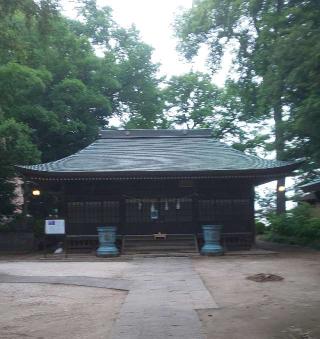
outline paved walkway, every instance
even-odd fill
[[[197,309],[210,308],[217,308],[216,304],[197,273],[192,268],[191,260],[187,258],[152,258],[136,260],[131,270],[126,274],[128,279],[133,281],[132,287],[121,310],[113,331],[113,339],[160,339],[168,338],[201,339],[205,338],[205,334],[202,332],[201,323],[196,312]]]
[[[57,284],[72,285],[89,287],[114,289],[121,290],[130,290],[131,282],[123,279],[107,278],[103,278],[80,276],[19,276],[3,274],[0,274],[0,283],[40,283]]]
[[[121,279],[117,278],[105,278],[78,276],[23,276],[4,274],[0,274],[0,283],[48,283],[128,290],[128,295],[122,307],[118,318],[113,328],[112,339],[162,339],[169,338],[180,339],[203,339],[207,336],[202,332],[201,323],[195,310],[200,309],[213,309],[218,307],[197,273],[193,270],[191,258],[167,257],[158,258],[141,258],[133,260]]]

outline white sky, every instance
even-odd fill
[[[191,68],[196,71],[207,72],[205,63],[206,55],[204,50],[193,64],[186,63],[182,56],[180,56],[176,50],[176,39],[175,39],[172,25],[175,17],[183,8],[190,8],[193,0],[102,0],[97,0],[98,7],[109,6],[113,9],[113,16],[116,22],[121,26],[127,28],[134,23],[140,32],[143,41],[154,47],[153,61],[161,64],[160,69],[160,74],[169,76],[182,74],[188,72]],[[213,81],[219,86],[223,85],[228,70],[231,64],[231,57],[224,59],[222,70],[218,74],[213,77]],[[64,10],[65,14],[71,17],[75,17],[76,13],[73,6],[78,2],[75,0],[62,0]]]

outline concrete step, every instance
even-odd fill
[[[125,241],[125,245],[128,247],[129,246],[134,246],[134,247],[138,246],[151,245],[156,247],[157,246],[163,246],[167,245],[176,246],[183,245],[190,246],[194,246],[194,241],[152,241],[130,241]]]
[[[155,252],[147,253],[128,253],[123,255],[122,258],[130,259],[137,258],[148,258],[167,257],[189,257],[196,258],[200,257],[200,253],[198,252],[161,252],[153,251]]]
[[[125,236],[123,240],[122,254],[147,253],[166,253],[170,252],[187,253],[198,253],[198,249],[196,240],[195,236],[191,234],[185,235],[169,235],[164,239],[154,239],[153,235],[141,236],[137,235],[129,236]]]
[[[194,239],[194,235],[192,234],[166,234],[166,240],[170,240],[175,239],[179,240],[186,239]],[[154,236],[153,234],[149,234],[147,235],[125,235],[124,237],[128,240],[154,240]]]
[[[181,244],[177,245],[179,246],[166,245],[158,246],[154,246],[150,244],[148,246],[147,244],[143,246],[131,247],[127,247],[126,245],[126,250],[137,250],[143,248],[159,250],[178,249],[182,249],[180,250],[187,249],[193,249],[196,247],[194,246],[188,246]]]
[[[193,248],[180,248],[178,249],[174,247],[161,248],[144,247],[140,247],[142,248],[132,249],[126,249],[124,253],[124,254],[141,253],[167,253],[171,252],[182,253],[199,253]]]

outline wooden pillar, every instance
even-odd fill
[[[277,193],[276,191],[277,197],[276,210],[277,214],[282,214],[286,212],[286,201],[285,190],[280,190],[283,189],[285,186],[285,178],[282,178],[277,181]]]
[[[63,220],[64,219],[65,219],[66,231],[66,235],[68,232],[68,209],[67,202],[65,182],[63,182],[60,184],[59,191],[59,214]]]
[[[198,194],[194,194],[192,197],[192,220],[195,230],[196,230],[196,234],[201,232],[200,228],[199,230],[200,225],[199,218],[199,201]]]
[[[126,228],[126,198],[123,196],[122,195],[119,201],[119,215],[120,223],[119,221],[120,227],[120,229],[118,230],[118,234],[120,232],[124,235],[123,233]]]
[[[24,178],[23,185],[23,207],[22,211],[24,218],[26,218],[28,214],[28,209],[30,198],[30,187],[29,183],[26,178]]]
[[[252,244],[255,244],[256,233],[255,222],[255,206],[254,208],[255,202],[255,188],[252,184],[249,198],[250,204],[250,226],[252,234]]]

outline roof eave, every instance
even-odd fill
[[[229,170],[228,169],[222,170],[183,171],[114,171],[110,172],[106,171],[96,172],[83,171],[69,172],[57,172],[41,171],[30,169],[20,166],[15,166],[20,173],[27,177],[50,180],[51,177],[54,180],[63,179],[72,180],[73,177],[75,180],[92,178],[97,180],[102,179],[109,179],[126,178],[130,179],[149,178],[154,178],[161,177],[169,179],[179,177],[189,177],[200,178],[204,177],[219,178],[226,178],[230,177],[241,178],[246,178],[250,177],[254,178],[261,177],[276,177],[278,178],[290,175],[295,170],[300,167],[302,161],[298,161],[283,166],[271,168],[255,169]]]
[[[313,183],[307,184],[300,186],[299,186],[303,191],[304,192],[309,192],[320,191],[320,182],[316,183]]]

